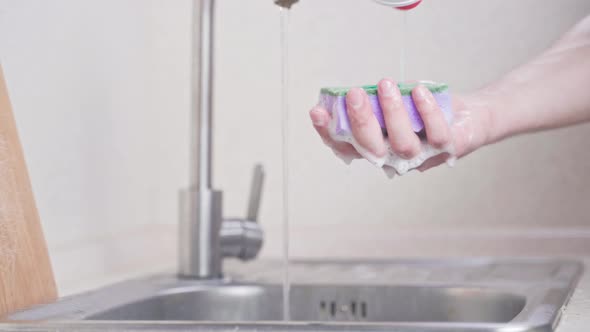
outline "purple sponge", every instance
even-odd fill
[[[431,91],[443,113],[447,123],[451,124],[453,120],[453,115],[451,105],[451,98],[446,84],[442,84],[429,82],[421,82],[417,83],[398,83],[402,95],[402,99],[411,121],[412,127],[415,132],[421,132],[424,128],[424,124],[415,105],[411,96],[411,91],[419,84],[423,85]],[[320,98],[320,105],[324,107],[333,117],[336,121],[332,134],[339,136],[347,136],[351,134],[351,130],[347,112],[346,102],[345,97],[350,88],[322,88]],[[382,129],[386,134],[386,128],[381,107],[379,103],[376,85],[362,87],[367,93],[374,113]]]

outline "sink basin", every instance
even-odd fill
[[[477,288],[402,286],[346,286],[294,285],[291,291],[291,320],[297,321],[382,322],[508,322],[518,315],[525,306],[526,300],[524,296]],[[148,299],[128,304],[88,316],[87,319],[104,320],[161,320],[232,321],[282,321],[282,287],[278,285],[231,285],[215,286],[191,290],[186,289],[156,296]]]
[[[233,276],[220,280],[184,280],[167,275],[128,281],[85,294],[64,298],[56,303],[38,307],[12,315],[0,328],[35,332],[39,328],[57,330],[84,330],[107,329],[117,331],[212,331],[238,330],[257,331],[261,329],[299,331],[330,331],[341,330],[378,331],[393,330],[401,332],[412,331],[553,331],[582,271],[581,265],[575,262],[556,260],[500,260],[482,259],[465,261],[293,262],[290,272],[293,284],[290,293],[290,322],[283,322],[282,270],[280,262],[260,262],[226,267]]]

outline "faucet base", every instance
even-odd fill
[[[222,191],[206,190],[199,191],[195,188],[180,191],[180,214],[179,237],[179,276],[183,278],[212,279],[221,277],[222,273],[221,261],[222,257],[220,241],[220,232],[222,221]]]

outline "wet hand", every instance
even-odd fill
[[[412,159],[420,154],[422,147],[419,136],[413,131],[410,119],[402,101],[401,93],[396,83],[389,79],[382,79],[378,85],[378,97],[382,109],[388,136],[384,138],[380,126],[373,112],[368,96],[364,90],[360,88],[351,89],[346,96],[347,110],[353,137],[365,150],[377,157],[383,157],[387,152],[387,140],[394,153],[405,159]],[[433,95],[426,87],[419,85],[412,92],[412,97],[418,111],[424,123],[427,142],[434,148],[441,149],[453,144],[456,157],[462,157],[487,142],[487,133],[490,123],[486,105],[477,98],[453,97],[453,103],[454,121],[452,125],[448,124]],[[330,137],[329,126],[332,117],[324,108],[317,106],[310,111],[310,116],[314,126],[323,141],[339,156],[346,161],[362,158],[361,154],[349,143],[335,141]],[[450,157],[446,152],[426,160],[417,170],[423,171],[444,163]]]

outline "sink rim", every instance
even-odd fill
[[[12,331],[35,332],[51,330],[56,332],[61,331],[114,331],[136,332],[155,331],[190,331],[199,332],[203,331],[222,332],[231,330],[243,332],[258,332],[263,329],[270,329],[278,331],[299,331],[330,332],[339,331],[344,328],[354,328],[360,331],[390,332],[392,328],[397,329],[405,328],[404,332],[484,332],[501,332],[505,331],[516,332],[552,331],[557,323],[544,322],[492,323],[425,322],[389,322],[385,323],[367,322],[360,323],[354,322],[330,322],[326,323],[314,322],[286,322],[282,321],[250,322],[170,321],[131,321],[62,320],[58,321],[12,321],[8,323],[0,322],[0,331]]]

